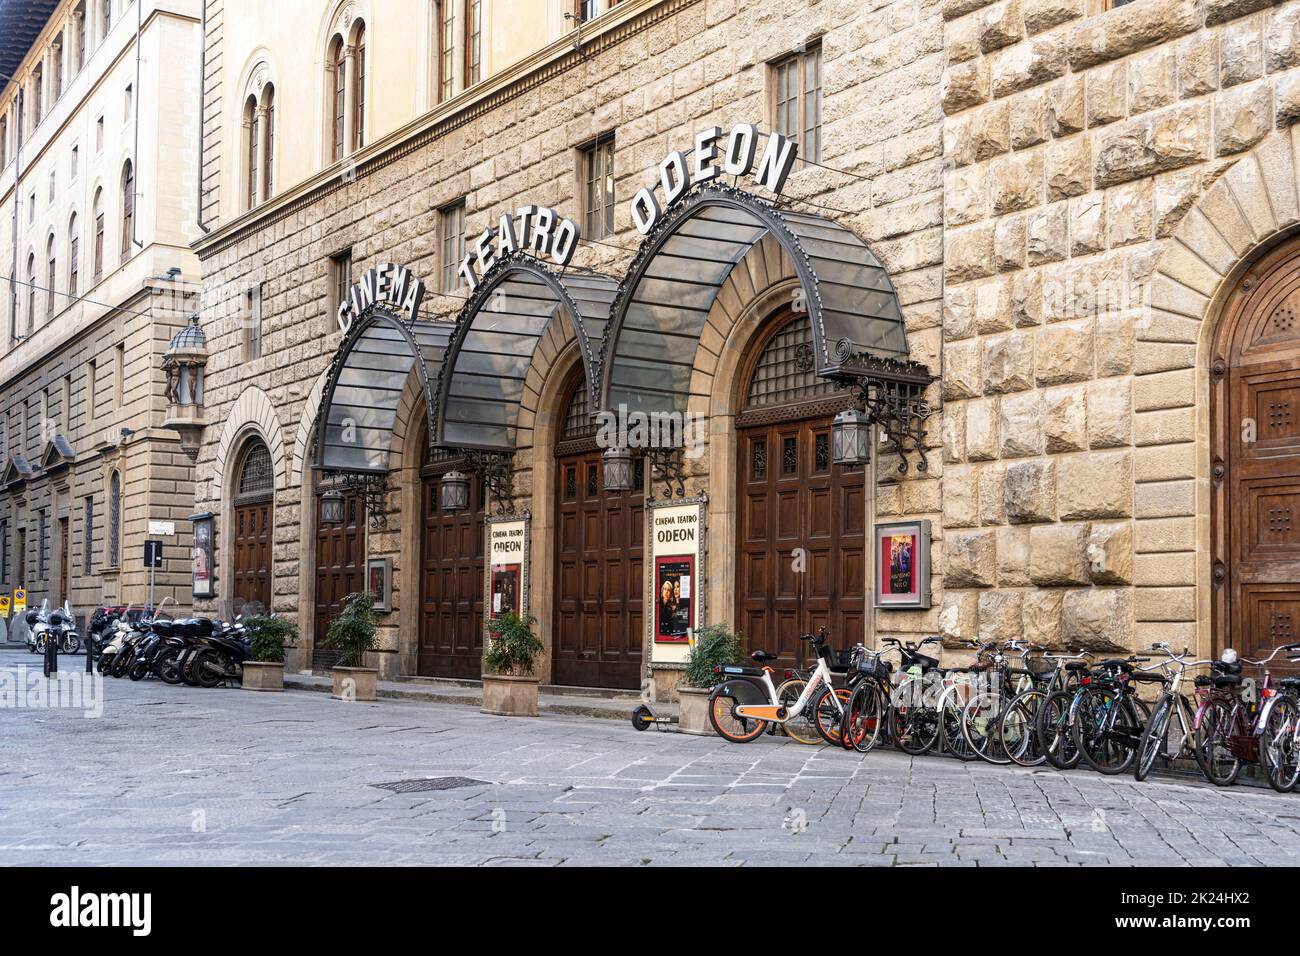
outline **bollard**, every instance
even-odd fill
[[[58,646],[58,633],[50,628],[45,635],[45,676],[49,678],[57,674],[58,666],[57,660]]]
[[[85,667],[85,673],[90,674],[93,672],[94,662],[97,657],[97,643],[93,635],[87,632],[84,643]]]

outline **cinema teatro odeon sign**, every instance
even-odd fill
[[[754,182],[776,195],[780,194],[797,158],[797,143],[779,133],[769,133],[761,157],[757,150],[760,133],[753,124],[738,124],[724,137],[721,127],[709,127],[695,134],[691,159],[682,151],[671,152],[659,165],[659,183],[639,189],[629,205],[633,223],[643,236],[654,230],[665,210],[695,187],[712,181],[723,175],[740,177],[752,175]],[[664,202],[660,203],[655,189],[662,191]]]
[[[390,306],[411,324],[417,319],[425,290],[424,282],[403,266],[385,263],[368,270],[358,282],[352,286],[347,297],[339,304],[336,314],[336,318],[339,328],[346,333],[356,317],[362,315],[378,305]]]
[[[546,256],[557,266],[563,268],[571,263],[581,234],[577,223],[561,216],[552,208],[530,204],[520,208],[513,217],[506,213],[501,216],[495,229],[486,229],[477,238],[456,270],[472,292],[479,286],[480,278],[506,257],[520,251],[531,251],[539,257]]]

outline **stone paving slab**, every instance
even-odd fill
[[[347,704],[320,693],[261,694],[234,689],[210,690],[105,680],[103,716],[88,720],[78,711],[0,709],[0,864],[132,865],[423,865],[562,866],[725,865],[1006,866],[1263,865],[1300,858],[1300,796],[1155,778],[1142,783],[1077,771],[990,766],[883,751],[859,755],[767,737],[740,747],[707,737],[634,730],[625,722],[552,714],[534,719],[490,717],[460,704],[396,699]],[[463,788],[395,793],[377,784],[455,776],[481,781]],[[12,677],[31,655],[0,650],[0,680]]]

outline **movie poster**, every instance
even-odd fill
[[[213,561],[213,519],[209,516],[193,519],[193,548],[192,595],[196,598],[210,598],[214,596],[212,571]]]
[[[878,525],[876,529],[876,553],[877,581],[875,606],[884,608],[921,609],[929,607],[930,596],[929,575],[929,553],[930,545],[929,522],[922,521]]]
[[[683,643],[688,641],[692,618],[692,600],[694,557],[689,556],[658,558],[656,562],[656,626],[655,641],[668,643]]]
[[[520,585],[522,566],[518,564],[508,564],[504,565],[494,565],[492,569],[490,619],[495,619],[503,614],[512,613],[517,615],[520,611]]]
[[[883,570],[882,593],[888,595],[914,595],[916,590],[916,581],[914,556],[917,549],[917,536],[910,534],[902,535],[896,534],[883,537],[882,545],[881,566]]]

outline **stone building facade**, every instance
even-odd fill
[[[485,604],[484,526],[434,507],[454,452],[430,453],[425,394],[413,379],[394,412],[380,525],[350,504],[340,527],[321,525],[321,494],[334,486],[312,464],[332,366],[344,340],[334,314],[350,283],[380,263],[398,263],[428,283],[422,322],[468,322],[455,267],[476,234],[529,203],[590,225],[589,154],[612,135],[613,213],[609,231],[585,229],[572,266],[622,283],[644,248],[628,205],[673,150],[689,148],[698,130],[747,122],[773,130],[790,120],[789,63],[818,81],[816,134],[796,122],[801,154],[775,208],[848,228],[883,264],[903,314],[910,357],[933,375],[920,457],[881,450],[861,476],[820,467],[831,415],[846,404],[846,393],[791,371],[780,409],[765,408],[759,372],[798,353],[800,278],[772,234],[753,246],[715,295],[685,365],[689,408],[708,423],[704,453],[685,462],[684,498],[703,500],[696,624],[729,623],[759,646],[832,622],[836,644],[942,632],[954,649],[965,639],[1023,637],[1052,646],[1136,647],[1167,639],[1209,651],[1226,626],[1233,541],[1215,503],[1236,450],[1212,440],[1212,391],[1235,373],[1215,373],[1217,318],[1254,262],[1279,246],[1296,220],[1295,92],[1299,5],[1141,0],[1106,10],[1096,0],[813,2],[798,8],[771,0],[623,0],[574,28],[549,10],[534,47],[448,92],[394,111],[355,148],[277,171],[277,194],[240,212],[241,150],[229,113],[261,56],[270,74],[324,77],[293,104],[278,89],[276,116],[311,115],[327,95],[329,42],[364,22],[367,50],[411,42],[409,24],[438,24],[445,7],[416,5],[394,21],[360,3],[300,4],[322,41],[308,53],[232,38],[227,5],[209,0],[205,158],[204,323],[212,354],[194,510],[216,516],[216,597],[201,608],[229,611],[244,581],[301,626],[298,667],[323,662],[316,645],[343,592],[361,588],[370,560],[389,559],[392,591],[376,661],[386,675],[467,676],[444,668],[458,654],[477,665]],[[583,417],[581,380],[612,347],[556,313],[535,338],[513,424],[513,515],[527,515],[526,603],[548,648],[542,678],[576,684],[583,655],[649,667],[666,692],[681,661],[649,636],[654,579],[642,523],[664,494],[653,472],[632,500],[603,496]],[[874,609],[884,569],[870,529],[891,522],[929,522],[930,607]],[[796,542],[752,525],[758,450],[794,450]],[[830,500],[829,585],[785,574],[785,559],[825,522],[818,500]],[[1280,635],[1291,609],[1284,571],[1257,616]],[[566,527],[603,520],[599,558],[585,563]],[[365,102],[406,91],[378,59]],[[269,461],[270,484],[248,498],[238,493],[250,461]],[[250,360],[244,299],[259,302],[260,352]],[[565,631],[603,614],[591,649]],[[461,558],[429,559],[458,535]]]
[[[0,5],[7,30],[23,13],[25,53],[0,65],[6,82],[0,97],[0,267],[3,278],[4,352],[0,357],[0,443],[5,471],[0,497],[0,591],[9,596],[25,587],[29,604],[70,602],[83,621],[101,603],[145,602],[151,593],[142,553],[151,528],[164,545],[164,564],[156,570],[154,599],[190,605],[189,524],[193,500],[192,463],[166,422],[164,351],[198,306],[199,262],[189,248],[197,216],[199,4],[111,2]]]

